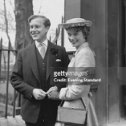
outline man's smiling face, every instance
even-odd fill
[[[35,18],[31,20],[30,25],[30,33],[34,41],[35,40],[39,42],[42,42],[46,37],[46,35],[49,29],[49,27],[45,27],[44,23],[45,19],[38,17],[39,18]]]

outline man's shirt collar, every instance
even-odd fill
[[[46,40],[42,42],[47,49],[48,46],[48,40],[46,38]],[[35,41],[36,48],[37,47],[39,47],[40,43],[41,42]]]

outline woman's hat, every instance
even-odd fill
[[[68,20],[67,19],[66,23],[64,23],[60,24],[60,26],[66,29],[69,28],[79,26],[86,26],[91,27],[92,23],[91,21],[83,19],[84,18],[73,18]]]

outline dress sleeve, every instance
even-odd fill
[[[88,95],[90,89],[90,85],[84,82],[83,79],[86,78],[90,78],[90,75],[89,75],[91,72],[93,67],[94,69],[95,63],[93,53],[89,51],[81,51],[80,53],[75,56],[75,67],[72,69],[74,69],[74,73],[78,73],[77,74],[74,78],[75,78],[75,81],[74,80],[71,84],[68,80],[68,87],[64,88],[61,89],[59,96],[60,99],[65,100],[71,100],[80,98],[83,95]],[[77,78],[79,80],[77,81],[76,81]],[[69,81],[69,78],[68,79]]]

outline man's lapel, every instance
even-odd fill
[[[48,42],[47,55],[47,71],[46,78],[47,80],[49,76],[52,72],[53,68],[55,65],[56,56],[53,52],[53,49],[56,50],[56,47],[50,42]]]
[[[34,75],[39,82],[40,84],[39,75],[38,68],[36,55],[36,51],[35,44],[32,44],[30,50],[31,48],[29,56],[30,57],[32,70]],[[29,65],[30,65],[30,64],[29,63]]]
[[[49,75],[52,74],[53,70],[55,66],[56,60],[56,53],[55,55],[56,52],[55,51],[57,50],[55,46],[56,45],[54,45],[50,42],[48,42],[48,46],[46,55],[47,57],[47,65],[46,69],[47,69],[46,75],[46,79],[48,79]],[[30,50],[29,58],[30,56],[32,70],[34,75],[39,82],[40,84],[39,75],[38,68],[36,54],[36,49],[35,44],[32,44]]]

